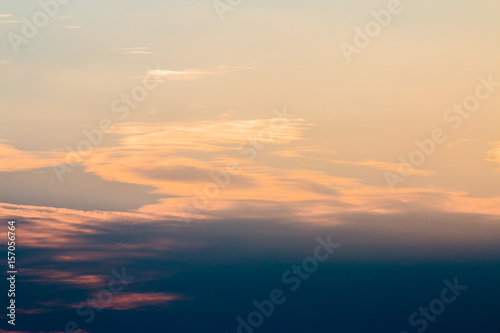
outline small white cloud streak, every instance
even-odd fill
[[[211,75],[215,75],[230,72],[252,69],[254,67],[246,66],[218,66],[210,70],[192,69],[179,70],[181,71],[163,69],[159,69],[151,70],[146,73],[147,76],[154,76],[161,77],[165,78],[169,80],[193,80],[201,78],[207,76]]]

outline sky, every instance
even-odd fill
[[[24,333],[179,332],[295,332],[299,333],[456,332],[494,333],[499,331],[500,285],[500,63],[500,1],[348,0],[273,1],[255,0],[86,0],[3,0],[0,8],[0,217],[3,227],[2,247],[7,251],[8,221],[16,221],[16,325],[11,325],[5,309],[0,315],[0,332]],[[445,288],[456,297],[447,303]],[[420,313],[422,307],[430,307],[431,314]]]

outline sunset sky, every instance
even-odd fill
[[[16,220],[17,292],[16,327],[9,324],[3,310],[0,333],[68,333],[68,322],[75,322],[82,333],[127,332],[227,332],[368,333],[387,332],[492,333],[500,331],[500,62],[500,1],[332,0],[286,1],[244,0],[107,0],[3,0],[0,6],[0,214],[6,236],[8,220]],[[329,238],[340,246],[294,292],[281,280],[286,271],[312,255],[319,239]],[[440,295],[444,281],[456,279],[469,287],[433,322],[411,325],[408,317]],[[253,300],[262,301],[276,288],[286,290],[286,301],[256,327],[238,327],[255,309]],[[134,278],[96,310],[80,304],[97,295],[122,268]]]

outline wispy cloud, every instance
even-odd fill
[[[78,272],[67,271],[52,269],[23,269],[23,274],[26,278],[25,281],[47,284],[47,283],[54,284],[66,284],[71,285],[84,286],[87,288],[95,288],[106,285],[107,277],[100,275],[86,274],[82,274]]]
[[[65,154],[61,152],[28,152],[19,150],[14,147],[3,143],[0,139],[0,171],[3,172],[13,171],[30,170],[53,166],[51,165],[54,163],[63,163]]]
[[[23,22],[19,20],[15,20],[11,18],[14,17],[10,14],[0,14],[0,24],[10,24],[17,23],[21,23]]]
[[[202,77],[208,75],[212,75],[213,73],[196,69],[188,69],[179,71],[159,69],[155,69],[148,72],[147,74],[150,75],[169,79],[170,80],[194,80]]]
[[[186,150],[211,151],[218,151],[230,149],[235,149],[235,146],[243,143],[252,136],[269,127],[271,119],[237,120],[226,120],[225,119],[210,121],[156,123],[120,123],[108,132],[124,136],[120,141],[122,145],[137,148],[159,149],[165,152],[178,152]],[[273,131],[273,144],[282,144],[301,139],[303,131],[313,125],[302,119],[289,119],[287,124],[280,127]]]
[[[114,295],[110,302],[100,305],[103,308],[111,309],[116,310],[127,310],[155,306],[165,306],[174,301],[181,300],[184,298],[177,294],[171,294],[158,292],[156,293],[132,293],[122,292]],[[81,302],[76,304],[72,305],[72,307],[77,307],[81,306]]]
[[[146,75],[151,76],[157,76],[165,78],[169,80],[193,80],[201,78],[207,76],[213,75],[244,70],[252,69],[254,67],[246,66],[218,66],[211,69],[206,70],[196,69],[174,70],[161,69],[157,68],[146,73]]]
[[[139,47],[135,47],[121,48],[117,50],[122,54],[147,54],[147,55],[156,53],[149,47],[141,46]]]
[[[22,23],[22,21],[18,20],[0,20],[0,24],[11,24]]]

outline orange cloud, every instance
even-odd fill
[[[32,170],[41,168],[50,167],[55,163],[63,163],[64,159],[64,153],[60,152],[28,152],[19,150],[9,145],[5,144],[0,141],[0,172],[20,171],[27,170]]]
[[[23,280],[27,281],[41,283],[52,283],[61,284],[77,285],[95,288],[105,284],[107,281],[107,277],[101,275],[81,274],[76,272],[64,271],[52,269],[26,269],[22,268],[22,273],[26,278]]]
[[[182,152],[186,150],[207,151],[219,151],[243,144],[249,139],[256,138],[262,132],[262,141],[272,144],[284,144],[302,138],[302,132],[312,125],[299,118],[283,120],[280,122],[273,119],[239,120],[231,121],[227,120],[203,121],[184,123],[119,123],[107,132],[124,136],[120,142],[124,148],[147,149],[153,149],[165,152]]]
[[[498,198],[469,198],[466,193],[457,193],[435,188],[413,188],[390,191],[384,187],[367,186],[356,179],[333,176],[324,171],[293,167],[266,163],[266,155],[288,158],[304,159],[311,158],[328,163],[349,165],[393,171],[397,171],[400,165],[373,160],[349,161],[329,158],[335,153],[308,146],[272,150],[304,139],[304,131],[312,126],[304,119],[289,117],[278,122],[274,119],[230,120],[231,114],[212,121],[153,123],[118,123],[108,132],[122,137],[116,146],[97,147],[86,153],[82,161],[85,170],[107,180],[153,187],[155,193],[166,196],[157,203],[145,205],[132,212],[88,212],[55,208],[0,204],[0,215],[45,219],[45,226],[35,223],[25,241],[26,246],[41,244],[49,232],[43,230],[49,226],[57,233],[52,242],[41,246],[69,246],[72,241],[68,233],[93,231],[82,226],[90,221],[141,220],[182,219],[187,208],[195,219],[207,219],[232,214],[245,209],[252,215],[281,216],[311,221],[323,221],[330,215],[344,211],[391,212],[407,209],[410,203],[431,209],[498,214]],[[45,167],[63,158],[62,153],[48,152],[24,152],[0,143],[0,149],[3,153],[1,171],[24,170]],[[491,161],[500,162],[500,147],[488,152]],[[60,260],[77,260],[78,254],[61,255]],[[426,176],[432,173],[427,170],[418,170],[414,173]],[[228,165],[238,167],[230,170]]]

